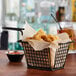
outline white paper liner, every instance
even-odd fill
[[[25,26],[24,24],[25,28],[24,26],[25,30],[23,30],[23,37],[20,32],[19,36],[20,34],[20,40],[24,40],[23,41],[28,37],[31,37],[37,32],[26,22]]]

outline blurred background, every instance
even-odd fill
[[[3,27],[9,27],[24,28],[25,26],[25,21],[27,21],[31,27],[35,29],[36,31],[41,28],[47,32],[45,33],[52,34],[57,34],[57,30],[59,30],[58,22],[59,24],[60,22],[60,26],[63,28],[65,27],[69,28],[71,27],[73,32],[71,33],[74,34],[73,40],[74,39],[75,41],[75,37],[76,23],[76,0],[0,0],[0,45],[0,49],[5,50],[21,50],[23,49],[17,41],[18,39],[19,41],[19,32],[16,31],[6,30],[1,29]],[[76,44],[72,44],[71,49],[71,50],[75,51],[76,50],[75,45]],[[57,22],[55,21],[51,15],[51,14],[56,18]]]

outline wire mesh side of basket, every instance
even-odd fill
[[[55,61],[54,64],[55,62],[53,70],[55,70],[59,69],[64,68],[64,67],[68,53],[70,43],[63,43],[58,45],[60,45],[60,48],[56,50],[55,59]]]
[[[32,48],[30,44],[26,43],[23,44],[26,60],[27,62],[27,66],[33,67],[36,68],[34,67],[38,68],[42,68],[40,69],[45,68],[50,68],[50,64],[49,59],[50,50],[51,49],[47,48],[43,50],[36,51]]]

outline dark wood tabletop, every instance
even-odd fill
[[[33,69],[27,69],[27,67],[26,62],[24,57],[21,63],[15,63],[9,62],[9,61],[5,53],[5,51],[0,51],[0,76],[76,76],[76,54],[69,54],[67,57],[66,63],[64,69],[60,70],[52,71],[48,71]]]

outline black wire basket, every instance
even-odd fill
[[[67,55],[68,55],[69,45],[71,42],[63,43],[59,43],[60,48],[56,49],[55,57],[54,66],[52,69],[51,64],[50,50],[51,52],[50,48],[42,49],[44,50],[35,51],[28,42],[20,41],[18,42],[21,42],[24,49],[25,59],[26,57],[27,67],[30,68],[38,69],[45,70],[52,70],[52,71],[64,68],[65,63]]]

